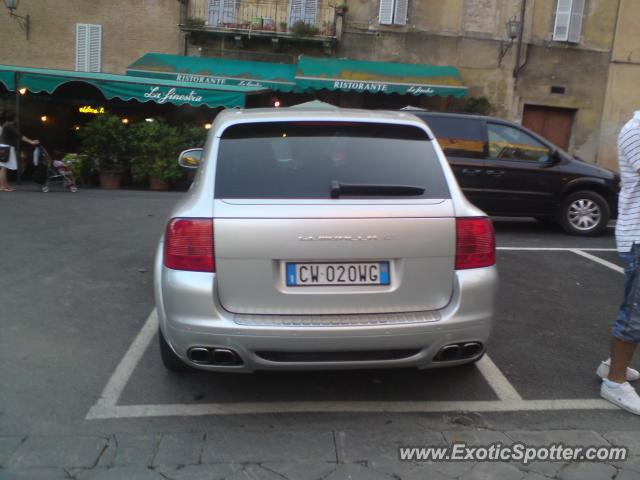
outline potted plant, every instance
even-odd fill
[[[148,179],[150,190],[168,190],[171,182],[179,179],[183,173],[177,162],[178,156],[184,145],[180,132],[174,127],[167,124],[160,119],[153,122],[146,122],[135,125],[132,129],[132,136],[131,145],[132,149],[131,170],[134,181],[144,181]]]
[[[99,172],[101,188],[112,189],[120,187],[121,178],[126,166],[129,139],[127,126],[116,116],[111,114],[106,114],[98,116],[86,124],[80,132],[81,147],[80,153],[92,160],[94,168]]]
[[[92,172],[92,167],[87,156],[76,153],[68,153],[62,159],[65,164],[70,168],[74,178],[75,178],[77,184],[85,186],[89,184]]]
[[[288,26],[287,22],[283,21],[279,23],[280,31],[283,32],[287,32],[287,28]]]
[[[303,21],[304,20],[300,20],[295,22],[291,29],[293,34],[300,37],[317,35],[319,33],[319,29],[314,25],[309,24]]]
[[[334,37],[336,33],[336,28],[335,23],[327,21],[325,21],[323,25],[324,27],[324,32],[323,30],[324,35],[330,37]]]
[[[345,3],[335,6],[335,14],[339,16],[342,16],[347,13],[348,9],[348,6]]]

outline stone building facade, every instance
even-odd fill
[[[181,34],[177,27],[180,16],[180,4],[175,0],[21,0],[15,13],[22,16],[29,15],[29,39],[18,22],[9,16],[3,4],[0,5],[0,64],[71,70],[76,70],[77,25],[97,25],[101,27],[100,49],[101,63],[100,70],[109,73],[122,73],[131,62],[147,52],[181,53]]]
[[[101,25],[101,71],[122,74],[129,63],[148,52],[294,63],[300,54],[378,61],[454,66],[460,70],[472,99],[486,101],[492,114],[521,122],[588,161],[616,168],[615,139],[620,127],[640,105],[640,29],[636,28],[640,14],[639,0],[217,0],[88,0],[22,0],[17,13],[30,15],[31,27],[28,40],[16,21],[7,15],[0,15],[0,63],[74,70],[76,66],[77,24]],[[437,109],[451,109],[457,106],[443,99],[410,99],[415,105]],[[369,107],[362,95],[350,94],[341,96],[343,105]],[[509,37],[507,21],[522,21],[522,36]],[[566,20],[572,38],[563,38],[557,29],[561,19]]]

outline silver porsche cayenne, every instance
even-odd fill
[[[182,152],[180,164],[198,168],[191,188],[171,214],[157,249],[154,287],[160,327],[159,337],[163,364],[172,371],[193,367],[212,371],[247,372],[258,370],[452,366],[477,361],[484,353],[491,331],[497,279],[494,232],[489,218],[465,199],[429,127],[409,113],[303,107],[223,112],[214,121],[205,148]]]

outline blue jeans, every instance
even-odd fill
[[[625,278],[624,283],[624,300],[619,309],[618,314],[613,327],[613,336],[622,341],[636,344],[640,343],[640,244],[634,244],[630,252],[620,252],[619,254],[624,263]]]

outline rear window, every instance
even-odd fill
[[[373,198],[431,199],[450,198],[449,190],[435,151],[425,131],[411,126],[365,123],[323,122],[273,122],[234,125],[225,130],[221,138],[217,165],[215,198],[270,199],[331,199],[332,184],[385,185],[418,187],[424,189],[423,194],[403,195],[392,194],[376,195],[340,195],[340,198]]]
[[[445,154],[453,157],[484,158],[486,147],[481,122],[475,119],[424,115],[426,116],[420,116],[432,130]]]

